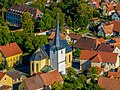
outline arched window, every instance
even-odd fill
[[[34,71],[34,63],[32,63],[32,71]]]
[[[36,70],[38,73],[38,62],[36,65]]]
[[[69,55],[69,62],[71,62],[71,55]]]

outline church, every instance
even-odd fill
[[[61,39],[60,34],[59,25],[59,21],[57,16],[56,23],[56,30],[55,34],[54,41],[49,43],[50,44],[45,45],[41,47],[36,51],[34,53],[30,59],[30,74],[32,75],[38,72],[41,72],[41,70],[48,66],[52,69],[54,70],[58,70],[61,74],[66,74],[66,68],[71,67],[72,65],[72,50],[70,46],[68,44],[66,40]]]

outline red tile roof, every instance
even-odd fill
[[[55,71],[49,71],[51,72],[44,73],[39,76],[41,76],[43,81],[46,87],[47,86],[54,84],[54,82],[63,82],[63,80],[61,76],[57,70],[53,70]]]
[[[90,0],[90,2],[93,2],[91,3],[96,2],[100,3],[102,1],[100,0]]]
[[[120,78],[120,72],[110,72],[109,70],[108,75],[108,77]]]
[[[71,33],[68,35],[71,39],[77,40],[82,37],[81,36],[81,35],[73,33]]]
[[[111,2],[106,5],[107,7],[107,9],[109,12],[114,10],[114,7],[112,3]]]
[[[48,38],[49,39],[53,40],[55,36],[55,32],[52,32]],[[65,39],[66,36],[62,33],[60,33],[60,37],[63,39]]]
[[[114,20],[110,22],[110,24],[114,24],[113,31],[116,32],[120,32],[120,20]]]
[[[22,52],[22,51],[19,46],[18,46],[16,42],[8,44],[1,46],[0,45],[0,49],[5,56],[6,57],[14,56],[15,55],[23,53]]]
[[[98,38],[98,41],[101,43],[106,43],[106,41],[102,38]]]
[[[33,90],[40,89],[44,87],[44,84],[41,77],[39,75],[35,76],[28,78],[22,81],[25,82],[27,90]]]
[[[113,79],[104,77],[100,77],[98,81],[98,84],[103,88],[106,90],[120,90],[120,80],[116,79]]]
[[[74,46],[74,48],[79,48],[83,50],[95,50],[99,43],[100,45],[100,42],[96,39],[87,37],[82,37],[78,40],[77,41]]]
[[[96,63],[102,62],[115,63],[116,63],[118,53],[117,55],[117,53],[107,52],[99,52],[91,50],[82,50],[80,56],[80,60],[91,60],[91,62],[98,62]]]
[[[0,72],[0,81],[4,76],[5,74],[2,72]]]
[[[116,8],[115,8],[117,11],[120,10],[120,4],[119,2],[116,6]]]
[[[114,24],[109,24],[111,25],[106,25],[102,27],[104,32],[107,34],[112,34],[113,32],[113,30]]]
[[[109,44],[105,44],[104,43],[100,44],[97,48],[96,51],[100,51],[109,52],[113,52],[114,51],[116,47],[112,45]]]
[[[100,54],[97,54],[91,61],[91,62],[95,62],[99,63],[103,61],[102,56],[101,58]]]

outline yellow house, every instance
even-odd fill
[[[6,90],[12,90],[13,85],[12,78],[6,74],[1,72],[0,73],[0,85],[3,85],[8,87],[10,88]]]
[[[0,47],[0,62],[5,65],[8,65],[8,67],[13,67],[15,65],[22,64],[22,51],[19,47],[16,42],[8,44],[1,46]]]

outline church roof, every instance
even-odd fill
[[[61,45],[66,48],[66,53],[73,51],[72,50],[70,46],[68,44],[66,40],[60,40]],[[47,53],[48,57],[50,54],[50,47],[54,46],[53,45],[53,42],[51,42],[51,43],[41,47],[42,50]]]
[[[34,61],[38,60],[42,60],[49,57],[48,56],[46,53],[46,51],[45,53],[42,49],[37,51],[32,55],[33,56],[29,59],[31,60],[35,60]]]

